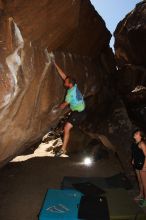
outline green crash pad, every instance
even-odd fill
[[[105,189],[106,193],[106,197],[108,202],[108,206],[110,215],[110,220],[136,220],[134,219],[141,220],[146,220],[146,215],[143,210],[143,209],[139,207],[137,203],[133,201],[133,198],[129,195],[128,191],[122,188],[117,188],[119,189]]]

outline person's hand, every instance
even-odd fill
[[[134,160],[133,159],[131,163],[132,163],[133,166],[134,164]]]
[[[59,107],[60,109],[64,109],[67,105],[68,107],[68,103],[67,102],[63,102]]]
[[[59,107],[60,109],[64,109],[66,106],[65,102],[64,104],[63,102]]]

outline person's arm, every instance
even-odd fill
[[[146,158],[146,145],[142,140],[139,145],[139,146],[142,150]]]
[[[55,61],[54,60],[54,64],[57,69],[59,74],[63,80],[65,80],[67,76],[66,75],[61,68],[57,65]]]
[[[139,145],[139,146],[142,150],[144,154],[145,157],[144,164],[142,169],[146,169],[146,143],[142,141],[141,141]]]
[[[60,109],[64,109],[65,107],[69,105],[69,103],[65,102],[63,102],[59,107]]]

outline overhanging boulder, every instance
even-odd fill
[[[63,83],[56,70],[49,58],[52,53],[57,63],[68,73],[76,78],[80,88],[85,97],[93,93],[97,95],[93,96],[98,106],[98,111],[104,117],[107,113],[106,106],[114,100],[114,90],[112,89],[108,92],[112,86],[112,74],[115,70],[115,65],[112,50],[108,47],[111,34],[107,29],[103,20],[94,9],[89,0],[79,1],[66,0],[58,1],[44,0],[40,1],[32,0],[14,0],[13,3],[9,1],[4,1],[0,5],[0,64],[1,76],[0,103],[0,133],[1,137],[0,144],[0,165],[4,164],[17,154],[41,139],[44,134],[52,127],[56,125],[58,121],[64,112],[60,111],[57,107],[64,98],[65,91]],[[100,121],[100,114],[96,113],[96,118]],[[95,107],[89,104],[91,112]]]

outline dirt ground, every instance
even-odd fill
[[[81,155],[73,155],[68,158],[58,158],[49,156],[47,150],[46,150],[48,146],[42,145],[42,149],[36,150],[32,149],[32,152],[26,153],[17,158],[8,164],[0,170],[0,220],[37,220],[40,209],[46,192],[48,188],[59,189],[64,176],[89,177],[108,177],[119,173],[121,170],[120,166],[117,161],[113,154],[109,155],[109,158],[105,159],[97,160],[92,166],[86,167],[82,162],[83,159]]]

